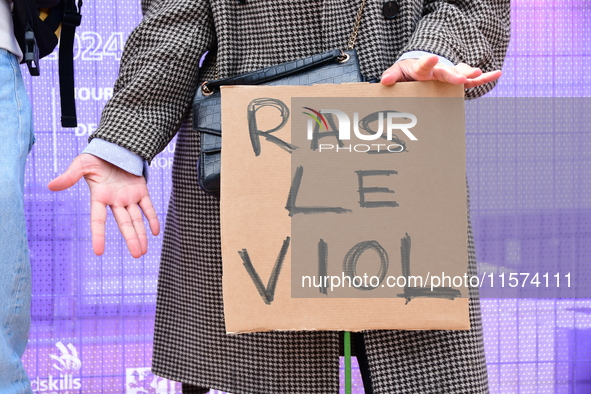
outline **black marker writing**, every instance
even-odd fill
[[[370,134],[375,134],[378,132],[369,127],[371,123],[379,121],[379,116],[380,112],[376,112],[366,116],[358,122],[358,128]],[[377,154],[398,153],[406,151],[406,143],[393,134],[391,140],[391,144],[395,144],[400,146],[400,148],[393,150],[382,149],[374,150],[370,150],[365,153],[372,154]],[[379,137],[383,139],[388,139],[386,134],[383,134]],[[388,111],[391,112],[399,112],[397,111]]]
[[[394,191],[385,187],[364,187],[363,184],[364,177],[369,176],[388,176],[398,174],[398,172],[393,170],[371,170],[363,171],[355,171],[358,175],[359,188],[358,190],[360,197],[360,206],[366,208],[389,207],[396,207],[400,205],[395,201],[366,201],[365,195],[369,193],[394,193]]]
[[[327,243],[320,239],[318,243],[318,274],[319,278],[327,278],[328,258],[328,247]],[[320,293],[327,295],[327,284],[325,280],[319,288]]]
[[[298,147],[289,143],[288,143],[271,134],[284,127],[288,120],[290,115],[289,108],[280,100],[269,98],[258,98],[251,101],[248,106],[247,115],[251,142],[255,156],[259,156],[261,151],[260,136],[262,136],[267,140],[275,144],[284,150],[290,153]],[[266,107],[272,107],[279,110],[282,121],[278,126],[266,131],[259,130],[257,123],[257,111]]]
[[[279,275],[287,252],[289,247],[290,237],[287,237],[284,242],[276,261],[271,273],[266,287],[264,286],[260,277],[256,271],[252,263],[248,254],[247,249],[243,249],[238,252],[243,261],[243,265],[253,281],[255,286],[256,287],[264,302],[269,306],[273,301],[276,287]]]
[[[356,271],[357,262],[363,253],[371,249],[375,251],[380,258],[380,268],[377,276],[380,280],[376,286],[362,286],[356,287],[360,290],[373,290],[383,281],[386,276],[389,266],[389,259],[386,250],[376,241],[362,241],[357,244],[348,251],[343,261],[343,271],[348,278],[353,278],[357,276]]]
[[[331,128],[332,129],[325,132],[320,132],[320,124],[315,122],[310,147],[311,150],[318,150],[318,143],[319,139],[327,137],[334,137],[337,141],[338,147],[343,147],[344,145],[343,141],[339,139],[339,130],[333,118],[332,114],[328,113],[323,115],[324,117]]]
[[[285,208],[289,211],[289,217],[300,213],[307,214],[330,213],[335,213],[339,214],[344,213],[351,213],[351,210],[346,209],[339,207],[297,207],[296,202],[304,171],[303,166],[297,167],[293,178]]]
[[[410,302],[412,298],[422,297],[427,298],[443,298],[452,300],[461,296],[461,292],[459,290],[448,287],[438,287],[434,289],[430,289],[429,287],[410,287],[409,285],[411,277],[410,264],[411,238],[407,233],[405,237],[401,239],[401,258],[402,274],[406,279],[406,284],[403,294],[398,294],[398,297],[406,298],[406,305]]]

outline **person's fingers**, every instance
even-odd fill
[[[61,191],[66,189],[72,186],[78,182],[84,175],[84,168],[81,159],[77,156],[72,162],[66,171],[54,179],[48,184],[48,188],[53,191]]]
[[[148,221],[151,231],[154,236],[158,235],[160,231],[160,226],[159,221],[157,217],[157,214],[152,204],[150,197],[147,195],[140,200],[139,205]]]
[[[469,79],[476,78],[482,75],[482,70],[478,68],[473,67],[465,63],[458,63],[454,68],[460,73],[464,75]]]
[[[92,245],[93,250],[96,255],[101,255],[104,253],[105,245],[105,226],[107,214],[105,204],[95,200],[91,200],[91,223]]]
[[[125,207],[119,206],[111,206],[111,209],[115,218],[121,233],[126,241],[128,249],[131,255],[135,258],[141,257],[141,249],[139,240],[131,219],[130,215],[128,211]]]
[[[380,82],[384,85],[392,85],[397,82],[425,80],[432,79],[431,74],[433,68],[438,62],[438,57],[435,55],[426,55],[418,59],[408,59],[397,62],[383,73]]]
[[[131,204],[126,208],[129,214],[134,228],[137,235],[140,247],[141,253],[143,255],[147,253],[148,241],[145,226],[143,220],[142,214],[139,207],[135,204]]]
[[[463,84],[467,82],[466,76],[459,72],[453,67],[441,64],[434,68],[433,69],[433,78],[440,81],[458,85]]]
[[[416,81],[437,80],[458,85],[462,84],[466,88],[470,88],[488,83],[494,81],[499,78],[502,74],[500,70],[484,73],[478,68],[473,67],[465,63],[460,63],[453,67],[438,62],[439,58],[435,55],[426,55],[418,59],[408,59],[398,62],[384,72],[381,79],[382,85],[391,85],[397,82],[404,81]]]
[[[501,70],[498,70],[494,71],[485,73],[480,76],[476,78],[470,79],[463,85],[466,89],[478,86],[495,81],[496,80],[502,75],[502,71]]]
[[[420,57],[417,61],[412,63],[412,71],[409,76],[414,80],[425,80],[432,79],[431,75],[435,67],[439,63],[439,58],[435,55],[427,55]]]
[[[390,85],[400,81],[414,81],[437,80],[444,82],[455,84],[464,84],[468,78],[474,78],[478,77],[483,73],[480,69],[471,67],[463,62],[454,67],[439,63],[439,58],[435,55],[426,55],[418,59],[409,59],[396,63],[383,73],[381,83],[385,85]]]

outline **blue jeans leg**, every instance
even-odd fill
[[[29,381],[21,360],[27,344],[30,324],[31,286],[31,272],[25,222],[23,197],[25,162],[33,142],[31,107],[23,83],[16,56],[0,48],[0,394],[27,394],[32,393]]]

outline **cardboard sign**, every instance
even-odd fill
[[[466,193],[465,172],[465,136],[463,87],[434,82],[422,83],[401,83],[389,88],[378,84],[362,84],[299,86],[238,86],[222,88],[222,123],[221,216],[224,295],[226,330],[231,333],[278,330],[469,329],[468,306]]]

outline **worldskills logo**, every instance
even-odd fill
[[[417,137],[409,130],[417,124],[417,117],[409,113],[394,111],[383,111],[371,113],[360,120],[358,111],[353,113],[352,119],[343,111],[335,109],[322,109],[318,111],[308,107],[301,107],[310,112],[302,112],[310,118],[307,122],[307,140],[316,141],[325,136],[332,134],[338,139],[339,144],[318,144],[319,152],[332,150],[338,152],[342,151],[355,152],[399,153],[405,150],[405,144],[394,132],[398,130],[403,132],[410,141],[418,141]],[[352,131],[356,139],[363,141],[377,141],[382,138],[390,143],[366,143],[344,146],[340,142],[352,139]],[[377,121],[377,130],[371,127]]]
[[[71,344],[65,345],[61,342],[57,342],[56,346],[60,354],[51,354],[49,357],[55,361],[52,365],[55,374],[51,374],[46,378],[38,378],[31,381],[32,390],[35,392],[42,392],[68,394],[74,394],[73,390],[77,390],[82,387],[81,378],[73,376],[81,369],[82,364],[76,348]]]
[[[126,389],[125,394],[180,394],[181,390],[180,386],[174,382],[166,379],[155,376],[148,367],[144,368],[126,368]]]

